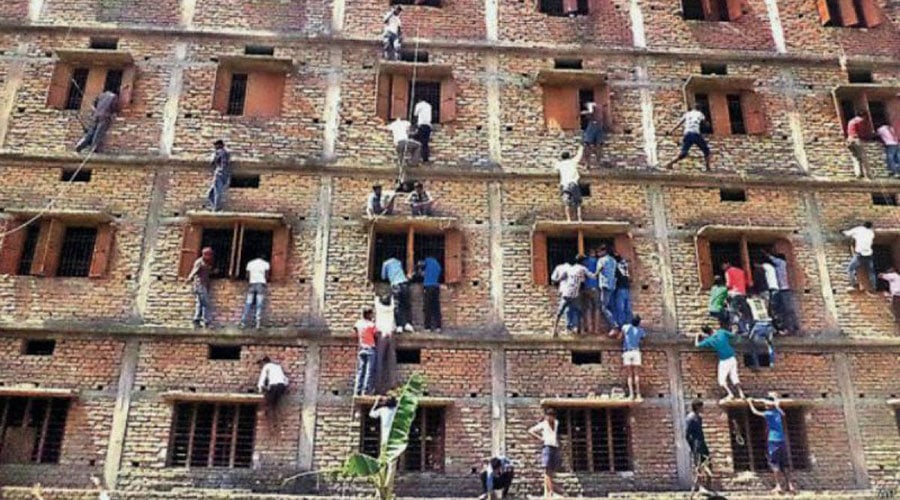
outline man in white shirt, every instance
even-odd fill
[[[560,178],[560,185],[567,221],[572,221],[572,208],[576,209],[576,216],[578,221],[582,221],[582,213],[581,209],[582,199],[582,195],[579,183],[580,175],[578,169],[580,163],[582,159],[584,147],[580,146],[574,158],[567,152],[563,152],[561,156],[561,160],[556,162],[554,169],[558,171]]]
[[[574,334],[578,332],[581,320],[581,312],[579,299],[581,286],[587,278],[595,279],[598,275],[588,270],[585,266],[585,257],[579,254],[573,264],[564,263],[557,266],[552,273],[551,281],[559,284],[559,291],[560,299],[554,324],[553,335],[556,336],[560,319],[565,313],[567,326],[567,333]]]
[[[874,269],[872,244],[874,240],[875,235],[872,222],[867,221],[862,225],[843,231],[844,236],[854,239],[853,256],[847,268],[849,282],[850,284],[848,291],[856,291],[859,289],[857,277],[857,272],[860,267],[864,267],[868,274],[870,291],[874,291],[876,284],[876,277]]]
[[[881,126],[877,129],[877,134],[882,143],[884,144],[886,156],[886,165],[890,174],[895,177],[900,177],[900,141],[898,141],[898,135],[894,127],[890,124],[886,123]]]
[[[421,155],[422,161],[426,163],[430,162],[430,139],[432,131],[432,107],[425,99],[420,99],[416,104],[414,108],[413,114],[416,120],[417,129],[414,138],[421,143]]]
[[[681,150],[678,156],[667,164],[664,168],[671,169],[674,164],[687,157],[691,147],[695,145],[699,147],[704,156],[705,168],[706,172],[710,170],[711,157],[711,153],[708,145],[701,133],[701,126],[706,119],[699,104],[695,104],[693,109],[685,113],[679,121],[669,132],[669,134],[673,133],[676,128],[684,124],[684,133],[681,146]]]
[[[888,292],[885,292],[885,296],[889,297],[891,301],[891,310],[896,323],[900,323],[900,274],[898,274],[894,267],[890,267],[886,272],[878,275],[878,278],[888,283],[889,288]]]
[[[255,328],[259,330],[261,323],[261,319],[265,304],[267,291],[267,277],[270,270],[270,264],[264,259],[264,255],[261,254],[247,264],[246,269],[248,276],[249,286],[242,315],[240,322],[240,328],[245,328],[251,311],[255,304]]]
[[[267,355],[258,362],[262,367],[258,382],[258,390],[265,395],[266,401],[270,408],[274,408],[278,403],[281,397],[286,391],[288,380],[281,366],[272,361]]]
[[[400,17],[402,10],[401,5],[396,5],[385,15],[383,20],[384,24],[383,39],[383,58],[389,60],[398,60],[401,44],[401,31],[402,25]]]
[[[385,127],[392,132],[393,140],[400,165],[400,171],[399,180],[401,183],[406,181],[404,168],[406,165],[413,166],[417,165],[421,160],[421,144],[417,141],[408,137],[411,122],[398,118]]]

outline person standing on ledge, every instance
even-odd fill
[[[225,146],[224,141],[220,139],[214,142],[215,150],[210,164],[214,170],[212,183],[208,191],[207,196],[211,210],[216,211],[220,211],[223,202],[226,190],[229,184],[231,172],[230,159],[230,153]]]
[[[579,184],[580,176],[578,168],[583,156],[584,147],[582,144],[579,148],[574,158],[567,152],[562,152],[560,160],[556,162],[554,169],[558,171],[560,179],[559,183],[567,221],[572,221],[572,209],[574,208],[576,212],[577,221],[582,221],[582,194]]]
[[[383,57],[387,60],[398,60],[401,46],[401,35],[402,23],[400,17],[403,9],[400,5],[396,5],[385,15],[383,20],[384,26],[383,35]]]
[[[196,302],[195,313],[193,319],[193,325],[196,329],[202,326],[207,328],[211,325],[210,302],[210,294],[209,290],[210,282],[210,275],[214,262],[214,254],[211,247],[204,247],[201,252],[201,257],[195,260],[193,267],[186,280],[189,283],[193,283],[193,291]]]
[[[684,114],[677,124],[667,134],[673,134],[675,129],[684,124],[684,133],[681,145],[681,150],[678,156],[665,165],[665,169],[670,169],[678,162],[687,157],[692,146],[695,145],[700,149],[704,157],[705,171],[711,171],[711,152],[707,142],[701,132],[701,125],[707,120],[699,104],[695,104],[693,108]]]
[[[755,400],[751,399],[747,401],[750,411],[755,415],[765,418],[767,426],[767,458],[775,479],[775,486],[772,493],[779,494],[786,492],[795,493],[795,488],[790,479],[788,455],[784,427],[785,414],[781,407],[776,393],[772,392],[769,400]],[[755,401],[765,405],[765,411],[759,411],[754,405]]]

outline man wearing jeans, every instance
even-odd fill
[[[582,284],[588,278],[595,278],[595,274],[590,272],[584,265],[585,259],[584,255],[578,255],[572,265],[565,263],[561,264],[554,269],[550,280],[559,284],[560,300],[554,324],[553,335],[556,335],[560,318],[565,312],[567,320],[567,333],[572,334],[577,333],[581,320],[581,314],[579,297]]]
[[[413,114],[416,119],[416,132],[414,138],[421,143],[421,153],[422,161],[426,163],[430,162],[430,139],[432,131],[432,105],[423,99],[419,99],[414,108]]]
[[[616,278],[618,263],[605,245],[601,245],[598,251],[598,256],[597,275],[599,279],[599,288],[600,292],[599,305],[602,314],[606,320],[610,327],[609,336],[614,337],[618,335],[620,326],[611,308],[613,304],[615,290],[617,285]]]
[[[358,338],[359,349],[358,353],[356,377],[354,387],[354,394],[355,396],[372,394],[376,373],[376,326],[373,320],[373,311],[371,307],[365,307],[362,311],[362,318],[358,320],[354,327],[354,331]]]
[[[85,131],[85,135],[77,144],[75,148],[76,152],[80,152],[87,147],[92,147],[94,151],[98,151],[112,122],[119,107],[119,98],[117,92],[112,90],[106,90],[97,97],[94,103],[93,109],[91,126]]]
[[[617,264],[615,281],[616,285],[613,297],[612,307],[616,322],[619,326],[631,323],[633,316],[630,292],[631,280],[629,264],[626,258],[619,255],[615,256]]]
[[[419,263],[418,268],[423,281],[424,300],[423,311],[425,330],[440,332],[442,325],[442,320],[440,300],[440,285],[439,281],[442,271],[442,267],[435,258],[429,256]]]
[[[679,126],[684,123],[684,134],[679,155],[668,163],[664,168],[671,169],[673,165],[687,157],[692,146],[696,145],[701,151],[704,157],[705,170],[709,171],[711,167],[711,154],[709,146],[701,133],[701,124],[707,120],[699,104],[695,104],[693,109],[685,113],[681,119],[669,133],[672,133]]]
[[[209,327],[211,323],[210,314],[210,300],[209,295],[210,275],[212,268],[214,255],[211,247],[204,247],[201,252],[201,257],[195,260],[193,267],[186,281],[193,284],[193,291],[196,302],[195,313],[193,319],[193,326],[197,328],[201,326],[201,321],[203,327]]]
[[[392,295],[395,307],[395,320],[398,333],[404,330],[411,333],[415,330],[411,324],[411,307],[409,285],[408,279],[401,263],[398,259],[392,257],[383,262],[381,273],[381,279],[389,281]]]
[[[249,281],[249,286],[240,323],[240,328],[245,328],[251,311],[255,304],[255,328],[259,330],[261,323],[261,319],[265,304],[267,291],[267,276],[270,269],[270,264],[263,258],[263,254],[247,263],[246,269]]]
[[[783,254],[770,252],[763,250],[764,255],[774,267],[775,271],[778,289],[774,293],[772,297],[773,310],[779,321],[779,329],[783,332],[794,334],[799,333],[800,327],[797,313],[795,300],[788,273],[787,257]]]
[[[214,144],[215,150],[211,164],[214,169],[213,181],[208,191],[207,196],[210,207],[213,211],[220,211],[226,190],[230,180],[230,153],[226,148],[223,140],[217,140]]]
[[[866,221],[862,225],[843,231],[843,235],[853,239],[854,243],[853,250],[854,254],[847,268],[849,284],[848,291],[856,291],[859,289],[857,277],[857,272],[860,267],[864,268],[869,278],[869,283],[870,291],[874,291],[876,284],[876,278],[873,260],[873,251],[872,246],[875,235],[872,222]]]
[[[893,126],[887,123],[880,126],[877,130],[877,134],[880,140],[883,144],[885,148],[886,160],[886,164],[889,174],[895,177],[900,176],[900,142],[898,142],[898,136],[897,132]]]
[[[847,136],[846,143],[848,149],[856,160],[858,165],[855,172],[857,177],[868,177],[868,170],[867,159],[864,145],[862,141],[862,135],[866,125],[867,111],[860,109],[848,123],[846,129]]]

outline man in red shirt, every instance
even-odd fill
[[[728,303],[733,315],[737,315],[739,329],[742,333],[746,333],[749,329],[751,318],[751,312],[746,298],[747,292],[748,282],[746,274],[744,270],[738,267],[734,266],[729,262],[724,262],[722,266],[728,291]]]
[[[862,138],[866,124],[867,111],[861,110],[856,112],[856,115],[847,123],[847,146],[851,153],[857,161],[859,166],[855,172],[857,177],[868,177],[866,158],[864,146],[862,142]]]
[[[362,311],[362,318],[357,321],[354,327],[354,331],[358,337],[359,347],[357,363],[357,370],[354,387],[354,395],[370,395],[373,391],[374,382],[377,376],[376,357],[376,332],[377,328],[373,320],[373,311],[371,307],[365,307]]]

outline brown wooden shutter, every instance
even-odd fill
[[[212,109],[224,114],[227,112],[231,81],[232,74],[230,70],[220,65],[217,69],[212,98]]]
[[[98,226],[89,273],[89,278],[101,278],[106,276],[113,247],[114,235],[114,230],[113,225],[109,223]]]
[[[3,238],[2,247],[0,247],[0,274],[11,275],[18,274],[19,263],[21,259],[28,230],[28,227],[23,227],[13,232],[6,234]],[[21,225],[23,221],[15,219],[9,219],[4,228],[5,231],[9,231]]]
[[[376,83],[376,92],[375,115],[386,122],[390,121],[391,93],[391,75],[383,72],[378,75]]]
[[[547,248],[547,238],[545,233],[536,231],[532,235],[532,267],[533,283],[538,286],[546,286],[549,282],[549,278]]]
[[[739,20],[743,15],[744,0],[727,0],[728,17],[730,22],[734,22]]]
[[[726,136],[731,134],[730,120],[726,95],[724,92],[712,92],[708,94],[710,111],[712,121],[713,131],[714,135],[722,135]]]
[[[749,248],[746,235],[741,235],[740,244],[741,266],[745,274],[748,289],[754,285],[753,278],[753,271],[752,264],[749,253]]]
[[[409,79],[404,75],[396,74],[392,76],[391,101],[391,119],[400,118],[407,121],[409,111],[408,107],[409,89]]]
[[[614,123],[611,105],[611,99],[609,87],[604,86],[594,88],[594,98],[596,103],[603,106],[602,120],[602,124],[607,132],[608,133],[613,130]],[[579,126],[580,124],[580,118],[579,120]]]
[[[231,255],[229,256],[228,265],[228,276],[231,278],[238,278],[241,272],[240,265],[242,257],[244,234],[244,225],[236,222],[233,224],[232,236]],[[220,258],[220,256],[215,256],[215,258]]]
[[[445,240],[444,273],[444,282],[450,284],[458,283],[461,281],[462,271],[463,236],[461,231],[457,229],[450,229],[444,233]]]
[[[563,10],[565,14],[576,13],[578,10],[578,0],[563,0]]]
[[[802,268],[798,265],[792,242],[786,238],[782,238],[775,241],[773,245],[773,249],[775,253],[783,254],[787,263],[789,283],[792,289],[798,291],[802,291],[805,287],[805,277]]]
[[[877,5],[875,0],[861,0],[860,3],[863,19],[865,26],[871,28],[876,27],[882,23],[883,19],[880,8]]]
[[[122,81],[120,86],[119,103],[120,108],[125,108],[130,106],[132,102],[134,93],[134,86],[136,78],[136,65],[130,65],[123,70]]]
[[[367,269],[367,280],[372,283],[380,281],[380,275],[381,271],[380,264],[375,262],[375,241],[377,237],[374,227],[374,223],[370,223],[368,230],[368,249],[367,253],[368,257],[367,260],[368,264]]]
[[[68,92],[73,71],[73,69],[69,64],[58,62],[55,66],[52,75],[50,85],[48,91],[46,104],[49,107],[57,109],[64,109],[68,98]]]
[[[900,135],[900,97],[891,100],[887,102],[887,110],[890,123],[894,128],[896,133]]]
[[[179,277],[184,278],[188,277],[193,267],[194,262],[199,256],[203,230],[202,226],[195,224],[189,224],[184,228],[184,232],[180,259],[179,268]]]
[[[247,89],[243,116],[251,117],[276,117],[281,114],[286,78],[285,73],[269,72],[255,72],[248,75]]]
[[[271,268],[270,275],[272,281],[282,281],[287,277],[288,263],[291,235],[291,226],[283,225],[274,229],[272,237],[272,245]]]
[[[745,127],[747,134],[753,134],[757,135],[766,133],[767,125],[766,115],[761,96],[755,92],[744,92],[741,96],[741,102]]]
[[[721,12],[719,8],[719,4],[718,0],[701,0],[701,4],[704,12],[704,17],[706,21],[721,21]]]
[[[869,101],[866,93],[863,93],[857,98],[856,103],[857,109],[861,109],[867,112],[860,131],[860,137],[865,140],[871,139],[874,134],[874,127],[871,114],[869,110]]]
[[[616,234],[614,240],[614,248],[616,253],[627,260],[629,265],[629,270],[631,277],[632,283],[636,283],[638,268],[636,254],[634,247],[633,237],[628,233]]]
[[[579,128],[580,124],[580,113],[578,101],[578,89],[566,87],[552,86],[543,86],[543,97],[545,120],[546,127],[550,130],[573,130]]]
[[[843,26],[856,26],[861,22],[856,12],[854,4],[854,0],[838,0],[838,5]]]
[[[95,101],[104,90],[108,69],[104,67],[92,67],[89,71],[81,106],[81,110],[87,112],[92,110]]]
[[[41,232],[39,237],[31,270],[31,275],[46,277],[50,277],[55,275],[58,265],[61,251],[66,229],[64,224],[57,219],[51,218],[42,219],[41,226]]]
[[[698,269],[698,275],[702,289],[710,289],[713,283],[715,273],[713,266],[710,244],[707,238],[698,235],[695,239],[696,258]]]
[[[457,86],[454,78],[446,78],[441,81],[440,91],[441,97],[439,115],[440,122],[445,123],[455,121],[457,117]]]
[[[828,5],[828,0],[817,0],[817,7],[821,22],[824,25],[826,25],[832,21],[831,14]]]

